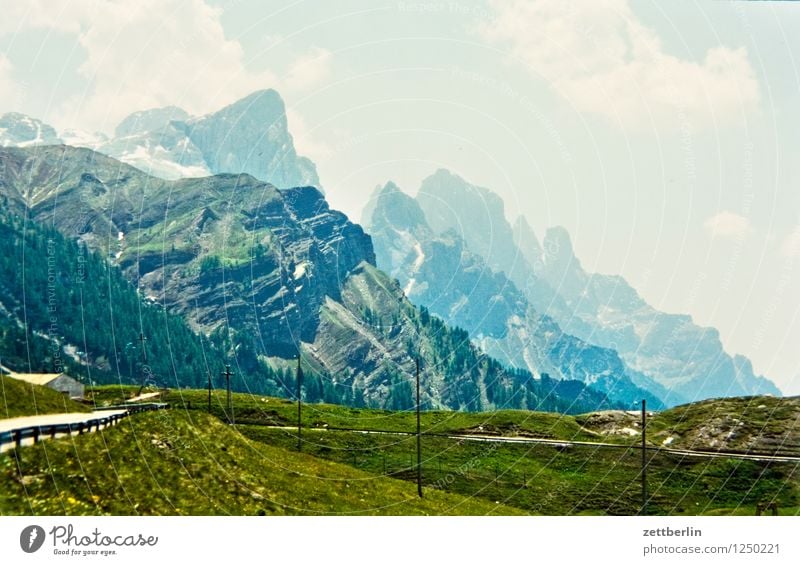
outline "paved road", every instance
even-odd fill
[[[0,420],[0,433],[10,432],[14,430],[42,426],[76,424],[83,423],[87,424],[91,421],[118,415],[126,414],[129,410],[122,409],[118,410],[109,410],[96,412],[80,413],[51,414],[4,419]],[[13,448],[13,443],[0,445],[0,452]],[[33,443],[33,438],[24,438],[22,444],[29,445]],[[67,433],[58,433],[57,437],[68,435]]]
[[[58,414],[50,414],[4,419],[0,420],[0,433],[26,427],[65,424],[73,424],[82,422],[86,423],[91,420],[95,420],[101,417],[108,417],[118,414],[124,414],[128,410],[111,410],[99,412],[82,412]]]

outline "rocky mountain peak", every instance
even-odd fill
[[[574,261],[579,268],[580,264],[575,255],[570,235],[566,228],[559,226],[555,226],[547,229],[543,241],[543,249],[546,262],[564,265],[568,264]]]
[[[373,197],[373,205],[363,219],[365,225],[372,229],[381,229],[387,225],[399,230],[414,230],[420,227],[427,227],[426,217],[422,209],[416,200],[402,191],[395,183],[389,181],[382,187],[378,187]]]
[[[164,107],[134,112],[129,115],[118,124],[115,130],[116,137],[124,137],[132,135],[161,130],[172,121],[184,121],[190,118],[190,115],[183,109],[173,106],[168,106]]]
[[[514,223],[512,228],[513,232],[514,242],[531,267],[535,269],[543,262],[543,252],[542,247],[533,229],[529,224],[524,216],[520,215]]]
[[[63,143],[91,148],[163,179],[195,178],[224,173],[246,173],[280,188],[311,185],[321,188],[314,163],[296,152],[293,139],[289,131],[284,101],[274,89],[257,91],[217,111],[194,118],[181,108],[170,106],[134,112],[120,122],[113,138],[76,131],[59,138],[55,129],[40,121],[22,114],[10,113],[0,117],[0,146],[28,146]]]
[[[504,201],[497,195],[488,189],[471,184],[458,175],[451,172],[446,169],[439,169],[423,180],[417,198],[424,210],[439,209],[440,213],[430,218],[433,228],[439,232],[454,226],[468,208],[482,212],[486,219],[494,223],[505,223]]]
[[[271,120],[273,122],[279,122],[285,119],[286,110],[284,101],[278,92],[273,89],[263,89],[254,92],[240,99],[217,111],[213,115],[231,118],[237,118],[245,114],[252,119],[256,119]]]
[[[314,217],[329,210],[329,206],[324,196],[318,188],[311,186],[304,186],[285,189],[281,191],[285,201],[298,217]]]
[[[463,237],[464,230],[453,227],[434,232],[425,222],[425,215],[416,201],[390,184],[376,191],[374,208],[368,214],[379,267],[388,271],[399,283],[407,297],[413,302],[424,306],[450,324],[463,328],[486,353],[510,365],[539,374],[545,373],[560,378],[589,382],[609,393],[611,398],[628,404],[632,398],[639,398],[644,392],[631,382],[626,368],[615,352],[594,347],[565,333],[552,319],[540,315],[508,275],[494,270],[486,259],[473,251]],[[553,303],[544,286],[537,286],[532,293],[546,303]],[[538,244],[529,226],[522,224],[522,239]],[[455,176],[440,170],[433,176],[448,182]],[[468,187],[464,191],[475,195],[476,191]],[[513,248],[513,242],[507,240],[508,247]]]
[[[320,187],[319,178],[312,162],[297,155],[288,126],[284,101],[276,91],[270,89],[258,91],[216,112],[185,122],[183,131],[194,146],[200,151],[207,166],[213,173],[232,173],[245,172],[281,188],[312,185]]]
[[[493,269],[509,274],[519,269],[521,259],[519,251],[514,244],[512,229],[505,216],[504,204],[501,198],[490,190],[469,183],[459,176],[444,169],[439,169],[432,175],[423,180],[417,198],[431,228],[438,234],[451,228],[461,235],[471,250],[484,258]]]
[[[22,146],[57,144],[61,142],[55,129],[42,121],[17,112],[9,112],[0,116],[0,146]]]

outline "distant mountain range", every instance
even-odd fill
[[[236,348],[250,372],[266,366],[271,384],[257,389],[287,391],[289,361],[299,350],[322,380],[311,386],[310,398],[375,406],[405,406],[411,396],[404,384],[418,352],[435,372],[423,391],[429,405],[465,409],[545,406],[574,410],[579,406],[628,406],[644,397],[655,407],[712,397],[780,393],[771,381],[754,373],[750,360],[724,352],[717,329],[697,327],[688,316],[662,313],[649,306],[622,277],[587,273],[575,255],[566,229],[550,228],[541,242],[521,215],[512,225],[506,218],[504,201],[494,193],[442,169],[424,180],[415,199],[391,184],[380,187],[363,212],[366,231],[327,206],[313,162],[297,154],[288,128],[285,105],[276,91],[263,89],[207,116],[193,116],[174,106],[135,112],[120,122],[112,136],[57,130],[31,117],[11,112],[0,117],[0,168],[0,194],[6,204],[103,254],[135,283],[146,299],[180,315],[194,331],[210,337],[217,347]]]
[[[477,349],[463,330],[450,328],[423,308],[412,306],[396,283],[377,268],[371,238],[339,212],[330,209],[323,195],[314,187],[280,189],[246,174],[226,174],[203,178],[171,181],[156,178],[95,151],[61,146],[0,149],[0,195],[6,207],[33,224],[50,227],[103,256],[134,284],[145,302],[182,317],[195,332],[206,336],[214,347],[234,360],[245,390],[274,394],[293,395],[292,371],[297,353],[302,355],[306,369],[304,396],[311,401],[322,400],[353,405],[407,409],[413,406],[412,383],[417,356],[423,367],[423,399],[426,406],[466,410],[506,407],[576,412],[622,406],[614,399],[578,381],[533,378],[527,371],[509,370]]]
[[[18,113],[7,113],[0,117],[0,146],[24,147],[62,143],[78,147],[86,147],[116,158],[154,176],[167,179],[203,177],[219,173],[246,173],[281,188],[309,185],[319,187],[319,179],[314,164],[308,159],[297,155],[288,127],[284,102],[275,90],[262,90],[254,93],[216,112],[201,117],[193,117],[183,110],[172,106],[136,112],[121,121],[111,139],[100,133],[91,134],[77,131],[66,131],[59,135],[54,128],[35,119]]]
[[[442,169],[424,180],[415,200],[390,185],[378,190],[364,211],[364,221],[375,242],[378,264],[402,282],[413,302],[425,305],[451,323],[463,325],[486,351],[515,366],[560,374],[558,369],[543,363],[543,359],[562,353],[564,346],[553,345],[569,336],[572,345],[589,354],[585,362],[578,362],[582,355],[570,352],[567,375],[592,383],[606,374],[627,375],[632,383],[651,392],[669,405],[706,398],[758,394],[781,394],[771,381],[754,373],[751,362],[741,355],[732,357],[724,351],[716,329],[696,326],[689,316],[662,313],[649,306],[622,277],[586,273],[575,255],[568,232],[559,227],[549,229],[541,243],[522,216],[512,225],[506,220],[503,200],[487,189],[473,185],[456,175]],[[596,352],[587,347],[599,346]]]
[[[411,301],[428,308],[448,323],[465,329],[482,350],[503,362],[532,372],[560,379],[577,379],[605,393],[628,408],[646,397],[653,408],[664,407],[659,397],[634,383],[634,377],[653,390],[660,390],[656,384],[628,369],[614,350],[596,346],[563,332],[555,320],[537,311],[527,298],[503,272],[491,268],[482,256],[471,251],[469,244],[453,228],[437,233],[429,224],[419,202],[402,192],[390,182],[371,199],[373,204],[363,218],[366,228],[373,236],[378,264],[397,279]],[[482,240],[481,244],[488,250],[492,244]]]

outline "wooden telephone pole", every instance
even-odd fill
[[[297,447],[298,451],[302,451],[302,405],[301,390],[303,375],[301,365],[301,357],[298,352],[296,373],[297,415],[297,425],[298,429],[297,442]]]
[[[640,514],[643,515],[647,515],[647,505],[648,499],[647,484],[647,480],[646,437],[646,400],[642,399],[641,416],[642,439],[641,443],[642,461],[641,460],[642,468],[641,476],[642,478],[642,506]]]
[[[211,407],[212,385],[211,374],[209,370],[207,377],[208,375],[208,412],[211,413]]]
[[[143,332],[140,332],[139,338],[137,338],[141,345],[144,365],[146,367],[148,363],[147,354],[145,344],[148,338],[144,336]],[[145,381],[146,377],[145,368],[143,368],[142,375],[142,379],[140,387],[136,396],[140,396],[141,395],[146,383]]]
[[[230,377],[235,374],[230,372],[230,365],[225,365],[225,371],[221,374],[226,377],[227,393],[227,408],[229,423],[231,424],[235,424],[235,420],[233,412],[232,403],[232,397],[231,390]]]
[[[421,434],[420,411],[420,361],[418,356],[416,359],[416,416],[417,436],[416,440],[417,444],[417,467],[416,471],[417,477],[418,497],[423,498],[422,483],[421,452]]]

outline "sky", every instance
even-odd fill
[[[299,152],[315,161],[331,204],[356,220],[376,186],[391,180],[413,195],[423,178],[442,167],[503,196],[509,221],[523,214],[541,237],[549,226],[562,225],[570,231],[577,254],[588,271],[623,275],[651,305],[666,312],[689,313],[698,324],[718,327],[727,352],[748,355],[756,371],[774,380],[785,393],[800,394],[800,159],[796,158],[800,142],[800,72],[792,54],[800,52],[800,7],[791,2],[658,1],[380,1],[146,0],[134,3],[93,0],[0,1],[0,113],[19,110],[56,126],[109,133],[127,113],[172,104],[195,114],[209,113],[258,89],[276,88],[286,100],[289,125]]]

